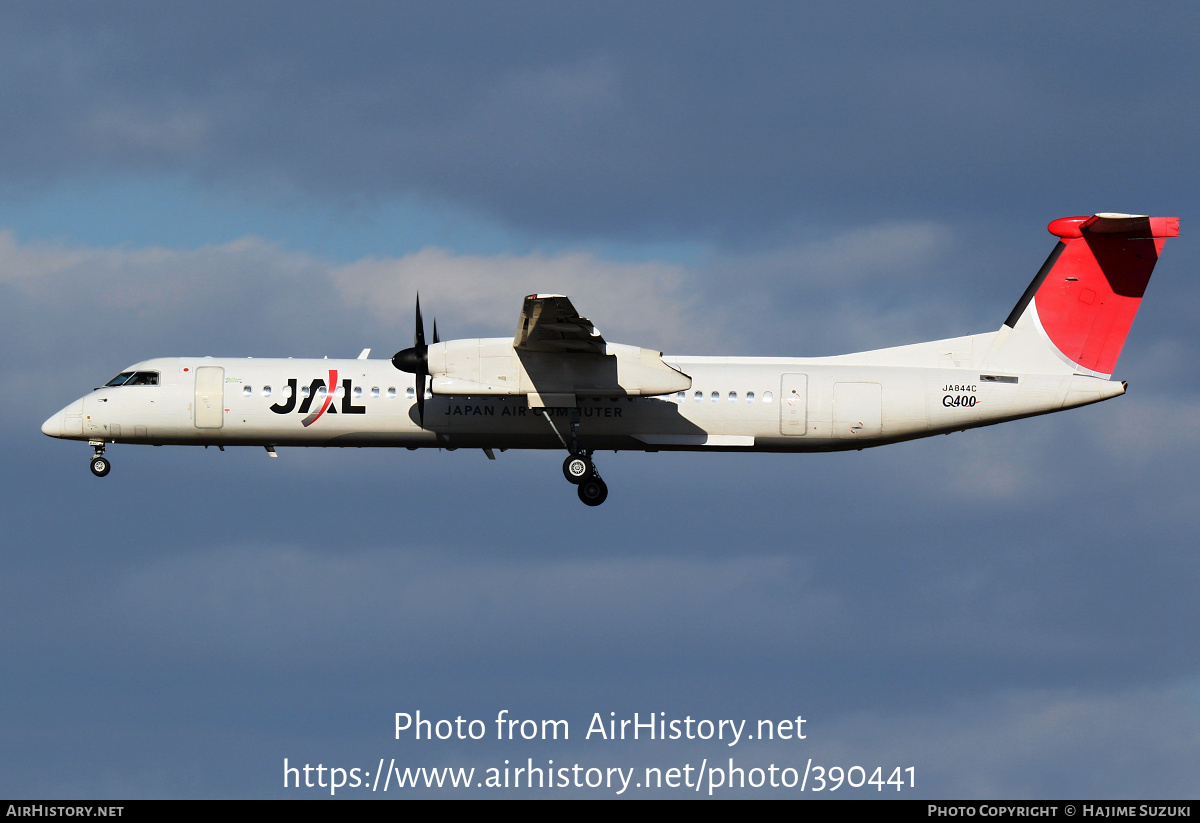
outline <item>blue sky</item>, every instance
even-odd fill
[[[1195,8],[1190,4],[782,4],[363,4],[22,4],[0,10],[0,289],[5,383],[17,391],[3,426],[5,551],[0,554],[2,794],[41,798],[322,796],[283,788],[283,760],[373,769],[381,756],[416,766],[492,766],[521,757],[598,766],[669,766],[732,755],[743,763],[914,766],[919,797],[1195,797],[1200,738],[1197,481],[1195,211]],[[1126,397],[1063,414],[859,453],[832,455],[607,455],[608,503],[588,511],[560,480],[557,454],[286,450],[274,461],[255,451],[112,447],[113,473],[101,482],[86,472],[87,447],[42,437],[41,420],[132,362],[163,355],[388,356],[410,340],[413,292],[445,335],[509,334],[524,293],[562,290],[613,339],[686,354],[821,355],[996,329],[1051,249],[1050,219],[1099,211],[1180,215],[1182,236],[1168,243],[1115,376],[1131,383]],[[594,712],[715,718],[808,718],[808,740],[727,747],[702,741],[603,743],[581,739]],[[394,740],[395,712],[430,716],[568,718],[573,739],[542,744]]]
[[[563,238],[542,235],[505,224],[468,207],[403,192],[387,200],[361,205],[325,203],[312,199],[289,202],[261,198],[225,185],[207,186],[185,175],[133,176],[125,177],[93,176],[36,189],[10,189],[3,200],[3,224],[25,240],[87,245],[154,246],[182,249],[232,242],[250,234],[277,240],[289,248],[311,252],[334,262],[350,262],[366,256],[401,255],[435,245],[468,254],[526,254],[536,250],[555,252],[586,250],[613,261],[651,259],[693,263],[704,258],[708,248],[702,239],[636,240],[603,237]]]

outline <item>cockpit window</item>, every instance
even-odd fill
[[[151,386],[157,386],[159,381],[159,373],[155,372],[122,372],[104,385],[110,387],[128,385]]]

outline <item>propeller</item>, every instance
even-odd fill
[[[426,387],[426,380],[429,375],[428,364],[428,347],[425,342],[424,329],[418,294],[416,302],[414,345],[398,352],[391,359],[393,366],[399,370],[416,375],[416,398],[419,423],[423,426],[423,415]],[[435,318],[433,334],[433,343],[439,342]]]

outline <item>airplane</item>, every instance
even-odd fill
[[[1047,227],[1058,243],[998,331],[851,354],[811,358],[666,356],[651,349],[608,342],[563,294],[535,294],[525,297],[514,338],[439,340],[436,325],[427,345],[418,295],[413,345],[384,362],[363,351],[357,359],[159,358],[136,363],[47,419],[41,430],[50,437],[86,441],[92,446],[91,472],[103,478],[111,469],[104,447],[113,444],[257,446],[275,458],[278,446],[481,448],[489,459],[507,449],[564,449],[563,473],[583,503],[598,507],[609,495],[592,456],[600,450],[768,452],[806,452],[856,450],[1009,421],[1099,402],[1125,393],[1127,383],[1110,379],[1165,239],[1178,236],[1178,218],[1101,213],[1053,220]]]

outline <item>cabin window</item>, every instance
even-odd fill
[[[773,398],[771,393],[773,392],[767,391],[763,393],[763,402],[768,404],[772,402]]]
[[[753,404],[755,401],[755,394],[752,390],[746,393],[746,402],[749,404]]]
[[[677,393],[676,397],[676,401],[680,404],[684,403],[686,400],[686,392],[681,391]]]
[[[712,391],[710,398],[712,403],[718,403],[720,399],[720,393],[717,391]]]
[[[285,385],[281,391],[282,395],[284,399],[290,399],[293,395],[293,389],[291,385]]]
[[[262,392],[262,396],[265,398],[269,398],[272,393],[272,387],[268,385],[263,387]]]
[[[360,387],[355,387],[353,392],[353,396],[355,400],[361,399],[363,395],[363,389]]]
[[[380,387],[371,387],[371,397],[376,399],[380,397]]]
[[[700,403],[703,399],[703,391],[696,391],[694,395],[695,402]]]
[[[396,396],[396,391],[397,391],[395,387],[389,387],[387,391],[387,399],[395,399],[397,395]]]
[[[243,387],[243,396],[247,397],[251,397],[253,392],[252,386],[248,385]]]
[[[737,402],[737,395],[736,391],[731,391],[728,395],[728,400],[731,404]]]
[[[406,395],[407,399],[411,400],[415,399],[415,387],[408,387],[406,390]]]
[[[306,398],[310,397],[310,386],[305,386],[301,387],[300,392],[300,396]]]

